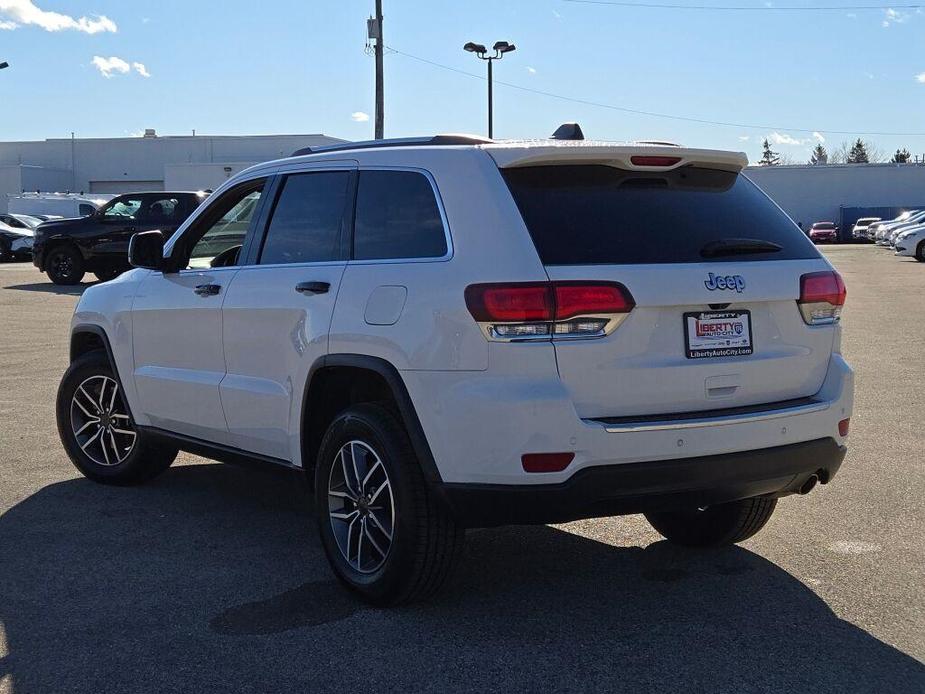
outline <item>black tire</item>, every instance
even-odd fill
[[[176,448],[153,442],[137,431],[121,392],[121,386],[104,351],[98,350],[84,355],[73,362],[64,374],[58,389],[56,408],[58,430],[62,443],[72,462],[85,477],[101,483],[116,485],[130,485],[142,483],[165,471],[179,454]],[[91,423],[94,418],[104,423],[100,426]],[[99,431],[99,437],[92,441],[88,440]],[[121,432],[134,432],[133,438]],[[80,429],[85,423],[87,427],[81,434]],[[101,446],[101,441],[108,442],[109,446]]]
[[[330,425],[321,444],[315,469],[315,498],[321,539],[328,559],[338,579],[365,601],[380,606],[396,605],[432,596],[444,584],[461,552],[464,541],[464,532],[429,492],[421,468],[405,430],[393,414],[381,404],[361,404],[344,411]],[[352,493],[357,486],[365,505],[329,494],[329,489],[337,490],[336,479],[345,481],[340,487]],[[350,450],[350,442],[361,444],[354,452],[356,469],[340,460],[341,449]],[[365,572],[360,548],[354,565],[350,546],[361,547],[361,536],[367,541],[367,564]],[[391,541],[382,548],[388,538],[388,502],[392,503]],[[356,515],[352,521],[332,519],[332,511],[344,516]],[[369,479],[370,483],[349,483],[348,470],[355,470],[352,480]],[[368,471],[376,468],[376,457],[382,467],[371,476]],[[377,528],[370,516],[383,517]],[[347,553],[341,548],[346,533]],[[384,496],[387,483],[389,497]],[[335,524],[340,532],[335,537]]]
[[[916,248],[915,259],[920,262],[925,262],[925,240],[920,241]]]
[[[645,517],[656,531],[673,544],[691,547],[702,547],[731,545],[748,539],[761,530],[769,520],[777,504],[777,498],[756,497],[708,507],[702,510],[654,512],[646,513]]]
[[[101,268],[92,272],[100,282],[105,282],[113,279],[119,276],[124,270],[117,267],[113,267],[109,268]]]
[[[45,260],[46,273],[53,283],[60,285],[74,285],[80,283],[85,274],[83,257],[75,247],[67,245],[59,245],[51,249]]]

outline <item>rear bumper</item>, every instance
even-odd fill
[[[472,528],[508,524],[536,524],[664,510],[701,507],[757,496],[782,496],[799,492],[815,475],[822,484],[831,481],[841,464],[847,450],[830,437],[816,440],[764,449],[701,457],[585,468],[560,484],[533,485],[449,484],[438,485],[436,490],[459,522]]]

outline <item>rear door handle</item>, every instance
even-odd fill
[[[211,296],[218,295],[222,286],[215,284],[205,284],[196,286],[194,291],[197,295],[202,296]]]
[[[295,286],[295,291],[305,294],[323,294],[328,292],[330,288],[330,284],[326,282],[314,281],[308,281],[306,282],[301,282]]]

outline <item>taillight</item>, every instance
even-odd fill
[[[637,155],[630,158],[631,163],[635,166],[648,167],[670,167],[676,165],[681,161],[681,157],[665,156],[647,156]]]
[[[470,285],[464,292],[468,309],[490,339],[505,340],[594,337],[610,334],[636,304],[627,289],[619,283],[599,282],[564,281],[539,283],[485,284]]]
[[[842,307],[846,298],[846,288],[840,275],[834,271],[824,271],[801,275],[800,281],[800,297],[798,301],[799,308],[806,324],[811,325],[831,324],[839,320]]]

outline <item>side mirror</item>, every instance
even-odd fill
[[[153,230],[134,234],[130,240],[128,250],[128,261],[133,267],[157,270],[162,270],[165,266],[163,254],[165,239],[161,231]]]

